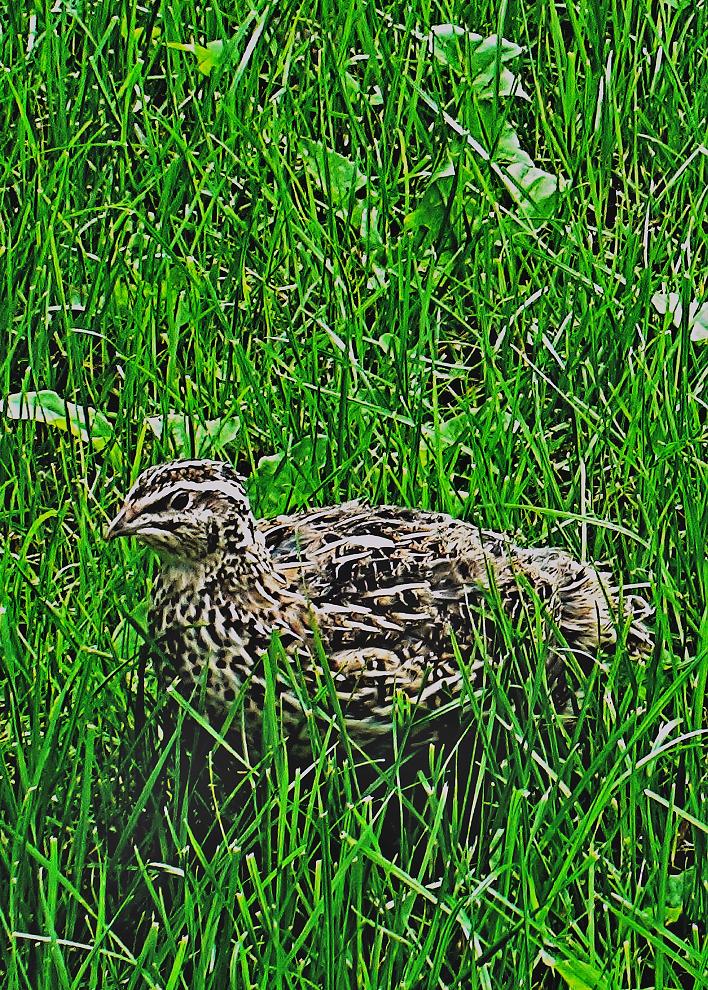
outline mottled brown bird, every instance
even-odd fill
[[[489,663],[502,664],[512,648],[500,625],[523,629],[528,637],[541,634],[547,644],[547,682],[561,702],[566,692],[565,657],[585,661],[615,643],[622,628],[630,651],[640,655],[651,643],[640,612],[647,611],[640,599],[626,597],[621,608],[610,575],[553,548],[520,548],[506,536],[442,514],[355,502],[256,521],[241,478],[224,462],[184,459],[151,467],[141,474],[109,528],[107,537],[134,536],[155,550],[161,561],[150,614],[151,630],[173,667],[168,681],[176,674],[188,690],[203,683],[209,709],[223,712],[243,692],[247,732],[259,739],[266,684],[264,657],[276,631],[292,666],[278,665],[276,695],[286,729],[293,742],[304,737],[305,711],[312,707],[326,713],[339,707],[353,743],[366,750],[390,736],[397,696],[414,710],[420,725],[436,710],[457,708]],[[296,687],[293,669],[299,669],[309,702]]]

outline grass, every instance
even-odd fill
[[[706,825],[706,352],[699,338],[706,287],[706,7],[691,3],[468,4],[232,3],[6,4],[0,31],[0,305],[1,487],[0,972],[6,988],[399,987],[708,988]],[[620,648],[593,677],[576,727],[559,721],[531,681],[526,712],[505,712],[504,684],[490,676],[483,762],[472,780],[481,822],[477,837],[465,837],[455,776],[431,758],[421,846],[405,836],[398,855],[387,854],[384,834],[404,797],[392,771],[383,788],[391,813],[357,792],[357,779],[318,746],[308,775],[289,765],[270,699],[268,771],[219,775],[217,746],[206,796],[193,788],[182,739],[201,716],[158,692],[148,671],[143,725],[139,702],[139,634],[151,575],[143,552],[102,543],[102,529],[138,468],[178,452],[223,455],[250,477],[254,502],[264,514],[355,497],[439,509],[610,563],[625,582],[644,584],[656,610],[656,651],[640,668]],[[433,25],[453,25],[508,41],[483,44]],[[222,837],[204,842],[204,815]]]

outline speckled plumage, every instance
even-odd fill
[[[488,657],[502,663],[508,651],[498,619],[501,608],[513,625],[524,623],[528,635],[540,628],[548,644],[548,680],[562,702],[565,691],[564,650],[583,660],[616,642],[618,625],[626,625],[629,648],[640,654],[651,644],[635,598],[624,600],[624,614],[618,614],[617,596],[608,574],[576,561],[561,549],[522,549],[505,536],[441,514],[354,502],[256,522],[240,479],[228,465],[211,461],[177,461],[148,469],[137,479],[107,536],[134,535],[156,550],[162,560],[151,612],[152,629],[186,688],[204,681],[209,708],[223,711],[243,689],[247,718],[256,736],[265,692],[263,657],[276,631],[288,656],[297,659],[310,697],[319,698],[326,711],[328,682],[333,684],[352,739],[366,748],[372,739],[390,735],[395,697],[401,693],[422,716],[465,696],[465,680],[474,685]],[[277,692],[286,727],[295,739],[304,732],[303,708],[287,671],[279,671]],[[326,658],[332,682],[320,662]],[[463,663],[457,661],[453,639]]]

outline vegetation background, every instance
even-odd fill
[[[693,0],[465,3],[241,2],[0,2],[0,491],[0,980],[6,988],[441,987],[708,988],[706,825],[706,513],[708,500],[706,251],[708,62],[706,3]],[[224,802],[214,786],[211,814],[224,839],[205,848],[195,829],[178,736],[196,716],[180,707],[175,731],[159,738],[155,712],[163,704],[148,673],[142,726],[138,650],[150,571],[137,547],[103,545],[103,528],[138,469],[178,452],[228,457],[249,477],[256,509],[264,514],[355,497],[440,509],[603,561],[646,593],[656,609],[656,651],[640,668],[619,649],[593,677],[575,730],[545,711],[553,730],[550,749],[520,720],[508,764],[480,770],[498,785],[475,842],[455,844],[442,875],[437,857],[382,853],[380,817],[348,792],[351,781],[319,755],[313,786],[289,767],[282,746],[263,793],[247,773]],[[428,849],[440,845],[441,777],[431,785]]]

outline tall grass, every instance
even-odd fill
[[[9,988],[328,987],[707,987],[706,713],[706,313],[706,11],[704,3],[491,4],[210,3],[4,3],[0,18],[0,306],[1,486],[0,974]],[[224,456],[250,477],[254,504],[264,514],[355,497],[439,509],[609,563],[627,584],[642,584],[655,609],[656,650],[645,666],[635,666],[621,647],[594,672],[576,722],[558,720],[535,683],[520,710],[506,709],[504,684],[491,673],[473,788],[478,833],[465,836],[457,777],[432,753],[419,825],[392,852],[386,839],[408,800],[393,768],[371,799],[320,744],[308,773],[289,764],[272,698],[267,713],[272,751],[264,766],[223,773],[225,739],[202,766],[190,765],[188,743],[203,717],[175,697],[160,696],[149,668],[141,704],[141,636],[152,571],[139,548],[103,544],[102,529],[138,468],[178,452]]]

